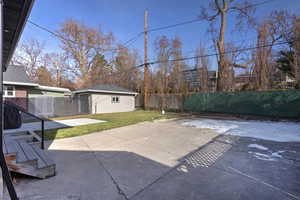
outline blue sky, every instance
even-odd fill
[[[30,20],[51,30],[57,30],[63,21],[70,18],[75,19],[95,27],[100,26],[104,32],[112,31],[119,42],[124,42],[143,30],[143,17],[145,8],[149,11],[149,28],[154,28],[190,20],[197,18],[199,14],[201,5],[206,5],[209,1],[201,0],[108,0],[36,0],[32,12],[30,16]],[[185,56],[192,56],[199,42],[209,43],[209,38],[206,31],[208,26],[206,22],[201,21],[199,22],[161,31],[151,33],[149,36],[149,47],[150,60],[154,60],[155,56],[153,46],[155,38],[160,35],[165,35],[171,38],[178,36],[182,39],[183,45],[183,52]],[[267,15],[270,11],[278,9],[285,9],[293,13],[300,14],[300,0],[275,0],[267,4],[262,5],[258,7],[255,16],[261,19]],[[58,51],[58,40],[46,32],[37,28],[30,24],[27,24],[20,42],[25,39],[36,38],[46,43],[46,52]],[[249,40],[256,38],[253,32],[233,34],[228,30],[227,39],[235,41]],[[143,38],[141,37],[131,46],[139,50],[141,57],[143,54]],[[233,29],[234,19],[229,19],[229,29]],[[253,2],[258,3],[265,0],[253,0]]]

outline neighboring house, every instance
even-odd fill
[[[251,74],[247,72],[247,73],[240,74],[235,77],[235,89],[240,90],[248,84],[250,83],[254,83],[256,79],[255,75]]]
[[[290,76],[279,71],[275,72],[274,72],[271,77],[271,81],[275,84],[273,87],[288,89],[296,87],[295,86],[296,82],[294,78]],[[253,74],[247,72],[247,73],[240,74],[235,77],[235,89],[240,90],[242,89],[250,83],[255,83],[256,79],[256,76]]]
[[[29,98],[38,97],[43,97],[47,96],[54,97],[60,97],[69,96],[71,95],[71,91],[69,89],[65,88],[55,87],[49,86],[45,86],[39,85],[38,87],[34,88],[29,91]]]
[[[97,85],[92,87],[86,88],[79,90],[73,92],[73,94],[79,98],[81,103],[80,107],[81,111],[88,109],[90,113],[94,114],[101,113],[126,112],[135,110],[135,97],[137,93],[124,88],[119,87],[114,85]]]
[[[200,78],[201,68],[194,68],[196,69],[191,69],[183,71],[184,79],[187,84],[188,84],[189,90],[193,91],[196,90],[196,91],[201,90],[201,82]],[[217,73],[215,70],[212,70],[208,71],[208,83],[209,91],[215,91],[216,87]]]
[[[275,82],[277,87],[285,89],[288,89],[295,88],[296,84],[296,79],[290,75],[288,74],[283,73],[283,72],[278,71],[274,73],[272,78],[274,82]]]
[[[28,98],[34,97],[53,96],[60,96],[62,97],[66,95],[71,93],[69,89],[63,88],[44,86],[38,84],[31,81],[27,75],[24,66],[9,66],[6,72],[3,73],[3,82],[4,88],[3,93],[4,93],[3,97],[7,100],[11,101],[22,107],[26,109],[28,108]]]
[[[284,79],[284,83],[283,83],[286,88],[295,88],[296,84],[296,79],[288,75],[285,75]]]

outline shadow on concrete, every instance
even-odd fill
[[[17,191],[20,196],[30,198],[42,195],[53,199],[68,196],[69,199],[94,200],[105,199],[109,200],[122,199],[147,200],[164,200],[168,199],[179,200],[214,199],[218,200],[253,199],[272,199],[276,200],[295,199],[300,199],[300,169],[298,153],[300,149],[300,143],[287,144],[258,140],[251,138],[240,138],[228,142],[228,138],[218,137],[212,142],[177,160],[178,164],[174,166],[145,157],[132,152],[124,151],[92,151],[87,147],[84,151],[51,149],[47,150],[57,164],[57,173],[55,177],[43,180],[22,179],[16,186]],[[283,150],[282,158],[278,157],[276,161],[268,161],[255,158],[249,151],[258,152],[262,151],[247,147],[251,143],[262,144],[268,148],[266,154]]]
[[[184,162],[165,176],[160,179],[157,183],[152,185],[146,190],[137,195],[132,199],[137,200],[162,199],[205,199],[220,200],[226,199],[230,200],[235,199],[276,199],[280,200],[287,199],[300,199],[300,192],[299,188],[300,184],[300,143],[282,143],[259,140],[251,138],[240,138],[236,141],[230,142],[231,147],[214,162],[210,164],[210,160],[214,160],[213,153],[203,154],[201,153],[206,147],[200,149],[200,152],[197,150],[186,157]],[[269,148],[263,154],[270,155],[275,152],[282,152],[282,157],[277,157],[277,159],[272,161],[259,159],[255,158],[249,151],[261,153],[261,150],[250,148],[247,146],[254,143],[264,145]],[[215,143],[220,143],[224,144],[223,136],[208,144],[209,152],[219,151]],[[207,166],[202,165],[207,163]]]

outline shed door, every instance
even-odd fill
[[[78,103],[79,107],[79,113],[82,114],[89,114],[89,95],[87,94],[80,94],[79,97],[79,105]]]

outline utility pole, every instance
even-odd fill
[[[145,10],[144,15],[144,109],[147,109],[148,105],[148,100],[149,78],[148,59],[148,12],[149,11]]]
[[[55,62],[56,72],[56,85],[57,87],[61,87],[61,75],[60,70],[58,66],[59,66],[59,64],[56,60]]]

